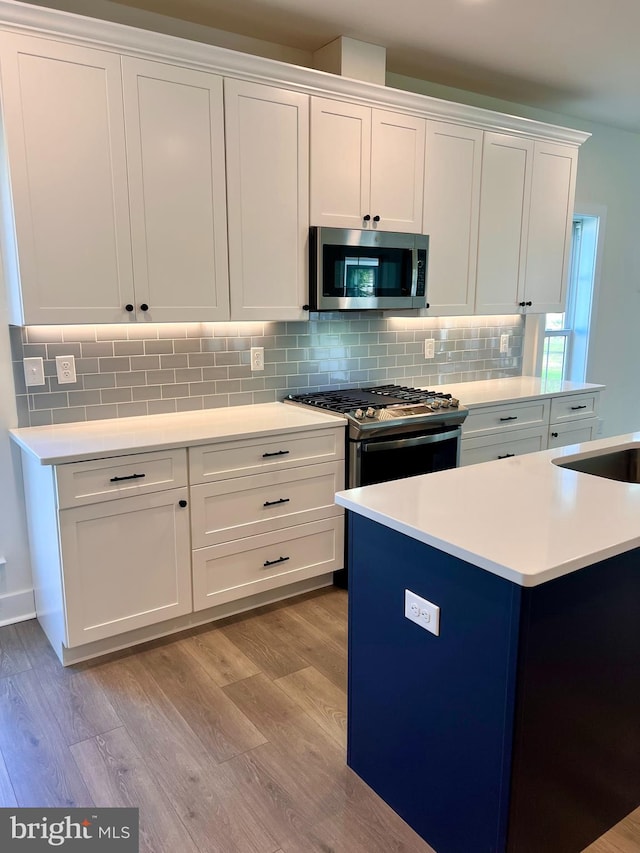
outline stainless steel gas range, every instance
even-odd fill
[[[290,395],[285,399],[287,403],[318,408],[340,416],[347,419],[346,478],[347,489],[457,467],[459,461],[462,424],[467,415],[467,409],[449,394],[394,385],[384,385],[314,393]]]

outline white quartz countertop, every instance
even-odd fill
[[[544,381],[540,377],[518,376],[499,379],[440,385],[433,389],[441,392],[450,393],[468,408],[478,407],[492,404],[522,401],[539,397],[548,397],[566,395],[588,391],[600,391],[604,389],[604,385],[563,381]]]
[[[197,445],[241,438],[248,438],[293,431],[340,427],[347,424],[341,417],[278,402],[197,411],[143,416],[16,429],[10,430],[11,437],[23,450],[36,457],[43,465],[59,464],[109,456]]]
[[[335,498],[339,505],[522,586],[535,586],[640,546],[640,484],[629,484],[559,467],[552,463],[554,459],[594,454],[606,449],[640,444],[640,432],[420,476],[339,492]]]

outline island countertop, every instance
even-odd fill
[[[640,485],[616,481],[559,467],[553,463],[553,459],[598,453],[604,450],[640,444],[640,432],[560,448],[343,491],[336,494],[336,502],[347,509],[525,587],[535,586],[640,546]]]

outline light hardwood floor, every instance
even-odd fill
[[[142,853],[414,853],[428,853],[432,850],[346,766],[346,592],[331,588],[67,670],[60,665],[35,620],[0,628],[0,806],[136,806],[140,811]],[[640,809],[588,848],[588,853],[640,853]]]

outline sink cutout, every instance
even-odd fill
[[[552,460],[557,466],[583,473],[618,481],[629,483],[640,483],[640,447],[628,447],[623,449],[619,449],[592,456]]]

